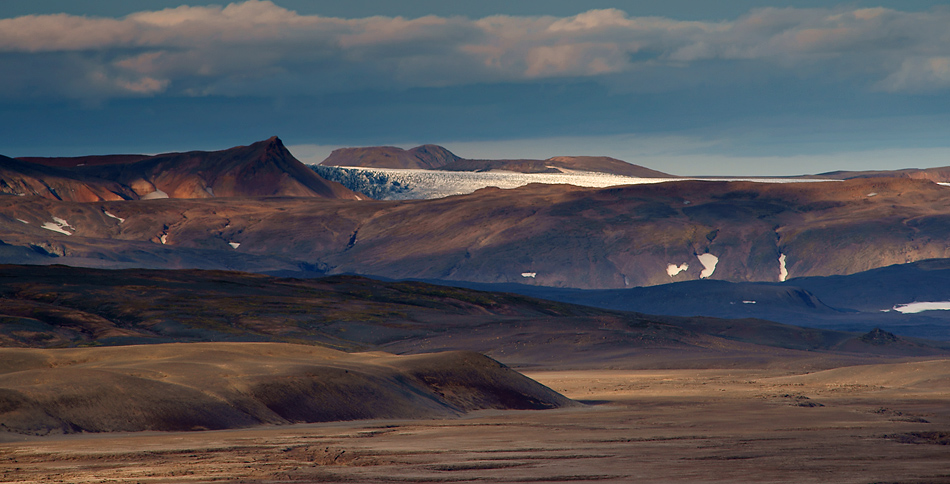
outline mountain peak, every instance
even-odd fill
[[[93,156],[89,157],[30,160],[6,164],[5,177],[11,181],[9,192],[31,194],[52,198],[85,201],[148,198],[260,197],[273,196],[358,199],[359,195],[334,182],[323,179],[295,158],[276,135],[264,140],[219,151],[196,151],[160,154],[155,156],[129,155]]]

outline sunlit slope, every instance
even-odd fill
[[[0,156],[0,193],[19,196],[36,196],[54,200],[85,202],[166,198],[192,198],[280,196],[356,199],[357,195],[338,184],[322,179],[293,156],[276,136],[260,142],[219,151],[196,151],[180,153],[167,153],[153,156],[129,155],[88,156],[72,158],[26,158],[15,160]]]
[[[486,282],[521,282],[553,287],[621,288],[709,278],[730,281],[779,281],[784,278],[850,274],[888,265],[950,256],[950,189],[927,181],[904,179],[858,179],[840,182],[773,184],[745,182],[682,181],[598,189],[558,185],[531,185],[512,190],[486,189],[467,195],[434,200],[394,202],[289,198],[192,199],[86,203],[59,202],[33,197],[0,197],[0,230],[5,244],[47,255],[46,262],[107,267],[202,268],[235,269],[262,272],[360,273],[395,278],[416,278]],[[12,255],[0,260],[20,262]]]

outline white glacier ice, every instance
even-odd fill
[[[472,172],[464,172],[429,170],[349,167],[331,167],[354,173],[362,173],[373,179],[384,179],[388,183],[399,187],[399,190],[385,192],[381,198],[392,200],[441,198],[453,195],[467,194],[486,187],[495,187],[505,189],[517,188],[531,183],[552,184],[567,184],[585,187],[606,187],[624,185],[645,184],[694,180],[739,181],[751,181],[763,183],[803,183],[825,181],[841,181],[816,179],[812,180],[769,178],[718,178],[714,179],[694,178],[645,178],[631,177],[602,173],[575,171],[560,173],[533,173],[529,174],[504,171]]]

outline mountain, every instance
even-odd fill
[[[358,195],[336,183],[325,180],[294,158],[276,136],[264,141],[221,151],[205,152],[170,153],[153,156],[133,155],[90,156],[75,158],[48,158],[0,159],[0,192],[21,195],[35,195],[51,199],[84,202],[164,198],[255,197],[272,196],[359,199]]]
[[[812,178],[835,179],[874,178],[904,178],[924,180],[928,180],[937,183],[950,183],[950,167],[935,167],[923,169],[912,168],[896,170],[856,171],[834,171],[811,176]]]
[[[522,159],[478,160],[460,158],[441,146],[433,145],[423,145],[409,150],[393,147],[344,148],[333,151],[329,157],[319,164],[325,166],[341,166],[371,168],[390,168],[456,171],[487,171],[498,170],[525,173],[559,173],[576,171],[606,173],[623,176],[653,178],[675,178],[674,176],[608,157],[580,156],[565,156],[555,157],[544,160]]]
[[[423,145],[409,150],[390,146],[359,148],[345,148],[334,150],[328,158],[320,164],[327,166],[342,166],[431,170],[438,169],[461,159],[443,147],[435,145]]]
[[[747,182],[681,181],[598,189],[559,185],[530,185],[510,190],[484,189],[468,195],[418,201],[353,201],[312,198],[253,198],[165,200],[77,203],[30,197],[0,197],[0,240],[9,246],[7,261],[17,263],[16,250],[32,249],[52,263],[106,267],[213,268],[265,272],[294,270],[321,273],[361,273],[396,279],[417,278],[493,283],[518,282],[542,286],[599,289],[647,286],[707,278],[737,282],[777,282],[784,278],[854,274],[879,267],[927,259],[950,258],[950,198],[946,188],[928,181],[905,179],[858,179],[845,181],[772,184]]]
[[[605,173],[623,176],[642,178],[675,178],[675,176],[608,157],[580,156],[560,156],[542,160],[521,159],[515,160],[459,160],[440,169],[450,171],[487,171],[498,170],[525,173],[555,173],[588,172]]]
[[[131,188],[120,183],[83,175],[64,168],[14,159],[0,155],[0,193],[19,196],[34,195],[55,200],[65,200],[81,202],[106,201],[137,198],[137,194]]]

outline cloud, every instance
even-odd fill
[[[365,88],[394,89],[585,77],[627,76],[632,84],[651,82],[653,90],[689,82],[703,82],[695,66],[738,61],[751,62],[780,75],[853,82],[861,88],[895,92],[929,92],[950,89],[950,32],[950,9],[913,13],[884,9],[757,9],[729,22],[682,21],[655,17],[631,17],[617,9],[594,10],[569,17],[524,17],[500,15],[480,19],[429,16],[412,19],[398,17],[334,18],[298,14],[264,0],[250,0],[225,6],[187,6],[132,14],[123,18],[93,18],[61,14],[0,19],[0,59],[21,69],[0,73],[0,97],[107,98],[167,95],[202,96],[210,95],[263,96],[324,93]]]

